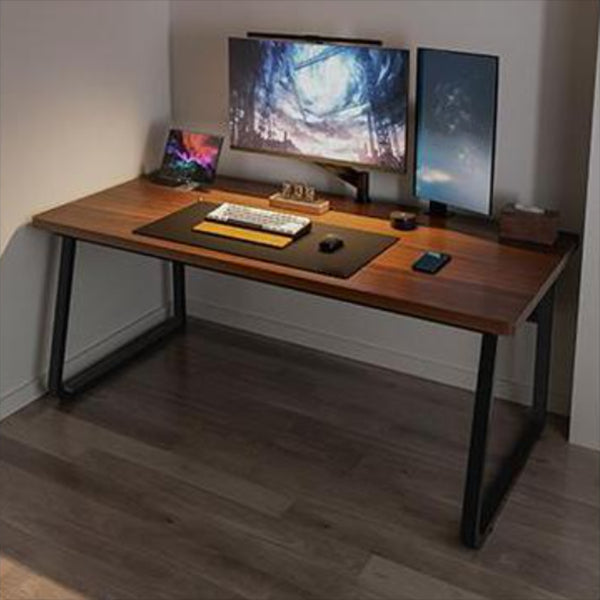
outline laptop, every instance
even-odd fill
[[[201,184],[212,183],[215,179],[217,167],[223,141],[223,137],[177,129],[171,129],[166,142],[163,160],[161,167],[149,176],[153,182],[172,187],[186,186],[197,187]]]

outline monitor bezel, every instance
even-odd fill
[[[167,145],[171,135],[175,131],[184,132],[196,135],[210,136],[219,140],[218,151],[215,160],[214,176],[210,179],[201,179],[203,180],[190,179],[196,183],[203,183],[210,184],[214,182],[217,176],[217,170],[224,143],[224,136],[216,134],[192,130],[179,127],[170,127],[167,133],[164,144],[163,159],[161,165],[161,169],[165,166],[165,162],[167,154]]]
[[[411,188],[413,197],[421,200],[443,204],[470,213],[491,217],[493,213],[494,199],[494,189],[496,162],[497,128],[499,81],[499,56],[490,54],[456,50],[425,47],[418,47],[416,54],[415,103],[413,168],[412,173],[413,179]],[[488,208],[487,212],[469,209],[455,204],[451,204],[432,198],[417,195],[417,164],[419,137],[419,117],[421,101],[420,85],[421,79],[421,58],[425,51],[433,51],[442,54],[451,54],[492,59],[495,67],[494,90],[493,123],[491,157],[491,164]]]
[[[349,40],[342,42],[320,42],[309,39],[303,40],[297,38],[289,39],[282,37],[265,37],[257,35],[250,37],[245,37],[232,36],[228,37],[228,66],[231,59],[229,52],[230,41],[251,39],[256,41],[267,40],[280,41],[290,43],[320,44],[350,46],[370,46],[374,49],[394,50],[405,54],[406,64],[405,72],[406,118],[405,133],[404,137],[405,147],[403,169],[388,168],[359,162],[347,161],[316,155],[290,153],[252,148],[238,145],[233,143],[231,133],[231,106],[230,102],[231,94],[231,80],[229,76],[228,81],[228,133],[230,149],[248,152],[253,154],[268,155],[300,160],[304,162],[322,165],[336,165],[374,171],[404,175],[408,174],[408,143],[410,88],[410,50],[401,48],[391,48],[380,45],[366,43],[362,41],[353,42]]]

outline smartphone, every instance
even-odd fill
[[[429,274],[435,274],[451,260],[451,256],[447,254],[438,252],[428,251],[421,256],[412,266],[413,270]]]

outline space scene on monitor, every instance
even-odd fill
[[[222,137],[173,129],[169,134],[166,144],[162,170],[178,178],[199,182],[211,182],[215,177],[222,139]]]
[[[419,54],[417,125],[416,181],[415,192],[418,197],[445,203],[460,208],[486,214],[490,209],[494,143],[497,62],[494,57],[432,50],[421,50]]]
[[[361,46],[305,43],[250,39],[229,39],[230,70],[230,132],[232,147],[295,155],[347,163],[355,163],[388,170],[405,171],[408,51]]]

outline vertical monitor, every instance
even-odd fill
[[[177,129],[171,129],[167,138],[161,171],[175,178],[192,181],[199,183],[211,183],[215,178],[223,137]]]
[[[365,166],[369,168],[405,172],[406,156],[407,95],[409,51],[348,44],[303,42],[275,39],[231,38],[229,42],[229,117],[232,148],[294,156],[316,161]]]
[[[495,143],[498,71],[498,58],[494,56],[430,49],[419,49],[417,59],[417,114],[414,192],[416,197],[487,215],[491,214]]]

